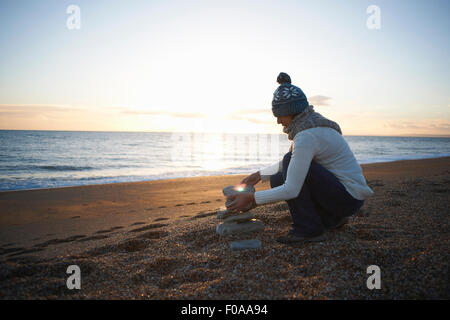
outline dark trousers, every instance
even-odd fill
[[[291,199],[286,201],[289,208],[293,223],[291,233],[298,236],[314,236],[322,234],[325,230],[337,224],[342,218],[353,215],[363,206],[365,200],[359,200],[354,198],[350,195],[342,184],[332,173],[317,163],[313,160],[311,163],[302,188],[297,198]],[[287,175],[287,171],[292,153],[290,152],[283,157],[283,171],[271,176],[270,181],[271,188],[282,185],[286,179]]]

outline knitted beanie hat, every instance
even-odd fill
[[[301,89],[291,84],[291,80],[288,74],[281,72],[277,78],[277,81],[280,85],[274,93],[272,103],[272,111],[275,117],[284,116],[301,113],[306,109],[309,105],[308,101],[305,95]]]

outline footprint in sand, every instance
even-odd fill
[[[154,209],[152,208],[146,208],[145,210],[149,211]]]
[[[24,249],[18,252],[16,252],[12,254],[11,253],[8,257],[18,256],[19,255],[31,253],[42,251],[44,250],[40,248],[33,248],[31,249]]]
[[[215,215],[218,213],[214,211],[212,212],[201,212],[196,215],[190,219],[196,219],[210,216]]]
[[[168,234],[168,232],[162,231],[150,231],[145,233],[144,233],[140,235],[137,237],[135,238],[153,239],[159,239],[167,236]]]
[[[176,204],[175,207],[179,207],[184,205],[183,204]]]
[[[131,232],[137,232],[146,231],[146,230],[158,228],[163,227],[169,225],[167,224],[156,223],[154,224],[150,224],[146,226],[139,228],[128,231]]]
[[[76,219],[81,217],[79,216],[74,216],[69,219]]]
[[[109,229],[100,230],[94,233],[97,234],[108,233],[113,231],[116,230],[124,228],[121,226],[115,226],[117,227],[113,227]]]
[[[75,235],[64,239],[62,239],[66,242],[71,242],[79,239],[87,237],[84,235]]]
[[[109,235],[96,235],[98,236],[94,236],[88,237],[78,240],[78,242],[83,242],[93,240],[99,240],[109,238]]]
[[[75,235],[67,238],[61,239],[57,239],[59,238],[49,240],[45,242],[34,245],[33,247],[42,248],[44,248],[50,245],[54,245],[64,243],[71,242],[87,237],[84,235]]]
[[[1,248],[0,251],[0,255],[4,255],[9,253],[13,253],[25,250],[25,248],[20,247],[17,247],[13,248]]]
[[[169,218],[158,218],[152,221],[155,221],[153,222],[162,221],[169,220]]]
[[[108,229],[106,230],[100,230],[94,233],[97,234],[108,233],[111,231]]]
[[[146,223],[144,222],[136,222],[132,224],[129,226],[141,225]]]
[[[91,257],[100,256],[105,254],[118,253],[124,253],[122,252],[130,253],[143,250],[149,245],[148,241],[144,239],[132,239],[130,240],[126,240],[120,243],[112,245],[108,245],[100,247],[95,248],[86,252],[87,255]]]
[[[157,207],[160,208],[168,208],[165,206],[159,206],[161,207]]]
[[[200,203],[202,204],[211,203],[211,201],[204,201],[202,202]]]

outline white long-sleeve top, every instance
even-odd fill
[[[335,175],[338,180],[343,184],[346,189],[355,199],[364,200],[373,194],[373,192],[366,182],[360,166],[357,162],[355,157],[344,138],[334,129],[327,127],[316,127],[301,131],[294,137],[291,159],[288,167],[286,180],[283,185],[267,190],[259,191],[255,192],[255,201],[257,205],[296,198],[299,195],[312,160],[321,165]],[[282,160],[259,171],[263,182],[268,180],[270,176],[282,170]]]

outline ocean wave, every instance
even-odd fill
[[[91,170],[95,169],[95,167],[87,166],[83,166],[63,165],[9,165],[5,166],[2,166],[0,170],[3,171],[31,171],[35,170],[54,171],[82,171]]]
[[[251,164],[237,167],[231,167],[220,170],[181,170],[176,172],[172,171],[166,171],[148,175],[120,175],[108,176],[102,175],[96,176],[75,178],[69,177],[35,178],[28,179],[20,178],[0,178],[0,191],[26,190],[75,186],[99,184],[119,183],[128,182],[135,182],[159,180],[205,176],[211,176],[237,174],[249,174],[263,167],[258,164]],[[357,160],[360,164],[406,160],[433,158],[445,157],[450,156],[450,154],[446,153],[444,154],[422,155],[399,156],[376,158],[367,158],[363,160]]]
[[[361,159],[357,159],[359,164],[366,164],[384,162],[389,162],[405,160],[412,160],[429,159],[434,158],[449,157],[450,153],[443,153],[441,154],[431,154],[409,155],[392,155],[388,156],[370,157],[362,157]]]
[[[94,167],[86,166],[79,166],[61,165],[55,165],[51,166],[40,166],[38,167],[45,170],[56,171],[77,171],[90,170],[94,169]]]

